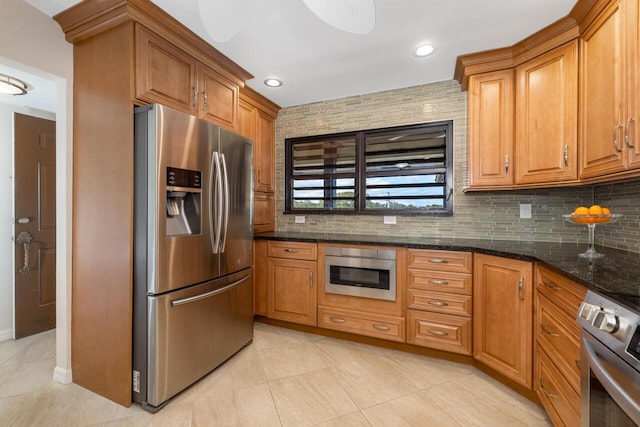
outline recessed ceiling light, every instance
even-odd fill
[[[428,44],[422,44],[417,47],[414,52],[414,56],[419,57],[424,57],[429,55],[434,52],[434,48],[432,45]]]
[[[23,95],[27,93],[28,89],[28,85],[21,80],[8,76],[9,75],[0,74],[0,94]]]
[[[270,87],[278,87],[282,86],[283,82],[279,80],[274,78],[269,78],[264,81],[264,84]]]

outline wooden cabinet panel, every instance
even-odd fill
[[[536,380],[536,386],[537,393],[542,403],[553,423],[556,426],[578,427],[580,424],[580,397],[567,382],[543,350],[539,349],[536,351],[539,356],[536,360],[536,370],[539,374]]]
[[[536,286],[538,294],[544,295],[552,302],[561,308],[574,320],[577,316],[579,307],[583,300],[586,294],[586,288],[561,275],[543,267],[537,267],[537,273]]]
[[[275,198],[273,193],[268,193],[256,192],[254,195],[254,233],[259,233],[271,231],[275,230]]]
[[[151,31],[136,23],[135,30],[136,39],[135,72],[135,97],[151,103],[158,102],[185,112],[197,115],[197,63],[196,59],[187,54]]]
[[[407,283],[410,288],[421,289],[439,292],[445,292],[471,295],[472,291],[472,276],[469,274],[444,272],[415,269],[412,268],[407,270]]]
[[[622,83],[624,79],[623,48],[623,13],[620,7],[621,1],[606,10],[581,37],[580,55],[580,114],[581,178],[586,178],[624,171],[623,131],[617,126],[624,125],[621,108],[623,101],[623,92]]]
[[[267,306],[268,294],[268,275],[267,240],[254,240],[254,313],[258,315],[267,316],[268,310]]]
[[[201,94],[200,101],[200,116],[229,130],[236,131],[237,119],[239,89],[238,84],[232,81],[216,71],[199,63],[198,69],[199,79],[199,90]]]
[[[515,117],[516,141],[515,184],[548,183],[577,180],[578,169],[577,161],[578,73],[578,41],[572,41],[524,63],[516,67],[516,112]]]
[[[254,165],[256,176],[255,191],[273,192],[275,188],[274,176],[275,164],[275,118],[259,110],[258,109],[256,118],[257,122],[255,143],[254,150],[256,152],[254,156]]]
[[[532,388],[532,354],[533,288],[533,263],[481,254],[474,254],[474,316],[473,320],[474,348],[474,358],[528,388]]]
[[[514,75],[512,69],[474,75],[469,78],[468,111],[469,175],[469,188],[481,187],[511,186],[514,182],[513,175],[514,105]]]
[[[462,295],[449,293],[425,291],[424,290],[409,288],[407,291],[407,308],[455,315],[471,317],[472,313],[472,297],[469,295]]]
[[[313,261],[279,258],[268,258],[268,317],[276,319],[315,326],[317,322],[316,318],[317,306],[316,291],[317,263]]]
[[[310,243],[290,241],[268,241],[268,256],[272,257],[307,260],[317,260],[317,245],[314,243]]]
[[[471,338],[472,322],[471,318],[441,314],[412,310],[407,310],[407,343],[464,354],[471,354],[471,348],[472,342]]]
[[[324,328],[352,333],[401,342],[405,342],[405,319],[402,317],[398,317],[340,309],[339,308],[318,306],[318,326]]]
[[[435,271],[441,271],[465,273],[472,273],[472,254],[467,252],[431,250],[409,249],[407,252],[407,267],[413,269],[423,269]]]
[[[241,99],[238,104],[238,109],[237,132],[241,135],[255,142],[255,121],[254,116],[256,113],[256,109],[252,106]],[[254,149],[255,152],[255,146]]]
[[[538,295],[536,307],[536,323],[535,332],[536,342],[551,358],[561,374],[574,389],[575,393],[580,393],[580,370],[579,366],[580,356],[580,343],[579,339],[580,329],[575,319],[568,316],[542,295]]]

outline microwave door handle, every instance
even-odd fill
[[[221,178],[223,190],[222,192],[223,202],[220,207],[222,211],[221,234],[220,251],[222,254],[225,250],[228,229],[229,213],[229,202],[230,196],[229,189],[228,176],[225,157],[224,154],[220,154],[221,164]]]
[[[640,419],[640,406],[624,389],[613,377],[602,364],[591,344],[584,338],[582,338],[582,343],[587,360],[587,364],[602,385],[615,401],[624,411],[628,415],[637,423]]]

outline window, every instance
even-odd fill
[[[414,213],[452,215],[452,204],[450,198],[452,191],[452,121],[327,135],[285,139],[285,213],[357,213],[390,214]]]

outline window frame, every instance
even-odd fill
[[[288,138],[285,139],[285,154],[285,199],[284,214],[327,214],[350,215],[384,215],[453,216],[453,119],[440,121],[399,126],[309,136]],[[421,209],[380,209],[366,208],[366,179],[367,175],[366,154],[366,146],[367,136],[374,136],[381,133],[397,132],[435,128],[443,127],[445,131],[445,163],[444,168],[436,168],[444,171],[443,194],[444,208],[427,210]],[[354,209],[335,209],[293,208],[293,149],[296,144],[319,142],[329,139],[343,139],[347,137],[353,137],[355,142]],[[409,175],[404,171],[383,173],[384,176],[403,175]],[[418,174],[430,169],[421,169],[414,173]]]

